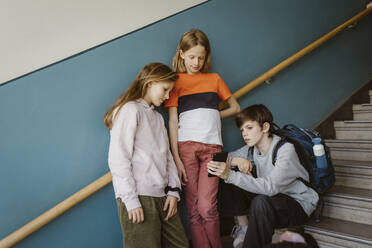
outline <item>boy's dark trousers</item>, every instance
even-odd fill
[[[299,203],[289,196],[282,194],[278,194],[274,196],[259,195],[248,192],[230,184],[223,183],[219,197],[219,209],[222,216],[239,216],[248,215],[248,229],[245,238],[243,248],[260,248],[271,243],[275,228],[280,228],[296,226],[304,224],[308,219],[308,217]]]

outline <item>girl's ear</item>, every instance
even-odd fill
[[[150,82],[146,84],[147,89],[148,88],[152,87],[153,83],[154,82]]]
[[[270,129],[270,124],[268,122],[264,122],[266,123],[263,123],[263,127],[262,131],[265,132],[267,132],[268,133]]]
[[[183,60],[184,58],[184,53],[181,49],[179,50],[180,56]]]

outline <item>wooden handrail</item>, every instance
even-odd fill
[[[346,22],[312,43],[301,50],[295,54],[288,58],[283,61],[247,84],[238,90],[233,94],[236,99],[244,95],[253,89],[267,80],[271,78],[279,72],[307,54],[325,42],[330,39],[343,30],[354,23],[358,20],[365,16],[372,11],[372,5],[366,9],[355,16]]]
[[[107,185],[112,181],[111,173],[106,174],[55,206],[19,229],[6,237],[0,241],[0,248],[7,248],[12,246],[51,221],[65,212],[88,197]],[[241,97],[254,88],[271,78],[279,72],[316,48],[346,28],[372,11],[372,5],[365,10],[361,12],[346,22],[325,35],[290,57],[266,72],[257,78],[253,80],[233,94],[235,98]]]

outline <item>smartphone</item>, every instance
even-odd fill
[[[219,153],[214,153],[213,155],[213,159],[212,159],[213,161],[222,162],[226,162],[228,156],[228,152],[217,152]],[[213,175],[209,173],[208,172],[208,177],[215,177],[215,175]]]

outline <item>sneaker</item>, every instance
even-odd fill
[[[235,225],[231,233],[231,237],[234,239],[233,243],[233,247],[236,248],[241,248],[243,246],[245,235],[247,230],[247,226],[243,226]]]

